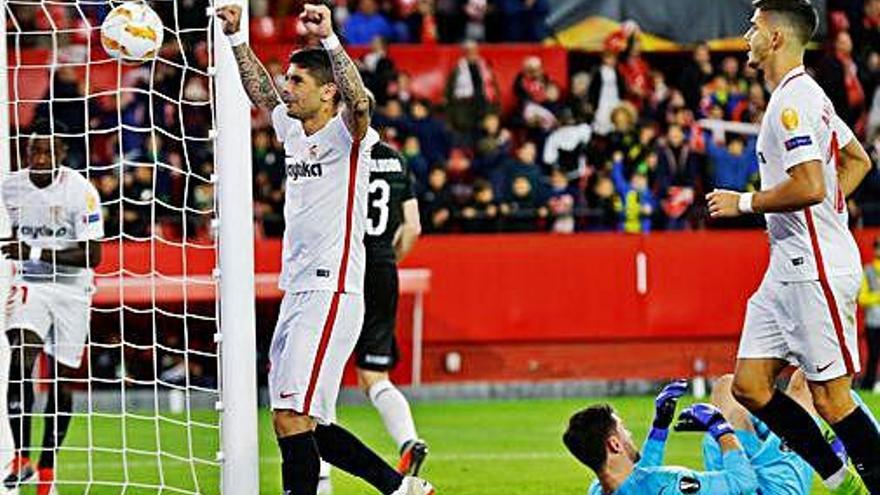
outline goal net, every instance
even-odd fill
[[[118,2],[103,0],[5,0],[2,4],[7,59],[0,66],[1,180],[29,163],[28,147],[34,122],[48,120],[54,137],[64,140],[67,151],[63,164],[89,180],[98,192],[103,220],[100,264],[94,268],[94,286],[89,307],[90,318],[67,322],[87,327],[80,367],[64,370],[51,356],[63,346],[76,347],[76,339],[66,339],[55,322],[38,343],[26,341],[21,347],[42,350],[32,370],[20,358],[18,374],[0,368],[0,376],[22,397],[30,386],[36,391],[34,406],[12,417],[33,466],[39,467],[47,418],[70,414],[69,432],[55,449],[55,492],[62,494],[173,494],[247,493],[231,487],[255,486],[256,401],[247,379],[254,377],[253,324],[248,274],[250,195],[249,112],[236,101],[225,105],[217,94],[236,95],[234,65],[221,60],[225,44],[215,50],[216,24],[212,15],[213,0],[155,0],[147,2],[164,21],[164,45],[154,60],[130,65],[109,57],[101,47],[100,29],[103,18]],[[0,457],[6,478],[16,451],[7,430],[0,438]],[[73,390],[73,408],[69,413],[48,398],[64,387]],[[222,202],[220,183],[236,184],[238,200]],[[13,277],[11,304],[24,304],[19,287],[29,285]],[[55,320],[65,316],[51,296],[44,304]],[[36,494],[35,478],[8,493]],[[0,434],[9,426],[5,393],[0,411]],[[222,263],[225,250],[246,258],[234,266]],[[221,153],[240,170],[223,175]],[[233,282],[242,299],[220,297]],[[220,221],[220,208],[234,213],[230,225]],[[255,480],[231,482],[240,473]],[[224,243],[236,227],[239,239]],[[66,269],[55,262],[54,275]],[[27,438],[26,418],[33,425]],[[59,421],[47,422],[57,432]],[[41,284],[59,283],[57,277]]]

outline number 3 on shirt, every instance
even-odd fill
[[[370,182],[369,187],[369,205],[370,211],[368,215],[367,234],[374,237],[380,236],[385,233],[388,223],[389,217],[390,185],[383,179],[377,179]],[[375,208],[378,214],[374,215],[372,210]]]

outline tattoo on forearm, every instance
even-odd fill
[[[241,80],[246,92],[254,105],[270,110],[281,103],[281,99],[266,69],[258,59],[251,48],[246,43],[232,48],[239,68]]]
[[[337,48],[329,52],[335,81],[341,93],[343,100],[353,114],[361,112],[368,112],[368,103],[366,90],[358,70],[353,62],[342,46]]]

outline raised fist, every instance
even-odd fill
[[[223,32],[227,35],[231,35],[239,32],[242,14],[242,8],[238,5],[227,5],[217,9],[216,14],[223,22]]]

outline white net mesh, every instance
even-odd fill
[[[211,0],[163,0],[148,2],[165,23],[164,47],[154,61],[132,66],[108,57],[101,47],[99,32],[102,19],[118,2],[91,0],[63,1],[5,0],[10,129],[2,134],[11,149],[11,171],[28,164],[28,143],[33,121],[48,118],[55,136],[65,139],[69,151],[65,163],[89,179],[98,190],[104,219],[103,256],[95,275],[96,290],[90,306],[90,326],[80,369],[71,373],[42,356],[32,372],[20,358],[20,379],[11,379],[9,386],[23,391],[33,385],[37,389],[36,404],[22,415],[32,419],[29,457],[34,465],[40,460],[45,418],[59,407],[44,408],[50,388],[69,385],[75,392],[69,435],[56,450],[55,484],[60,494],[219,493],[219,413],[213,409],[219,398],[218,308],[217,303],[214,180],[214,127],[212,38],[213,20],[205,14]],[[34,485],[22,485],[21,494],[35,493]],[[23,420],[18,423],[19,437],[26,433]]]

